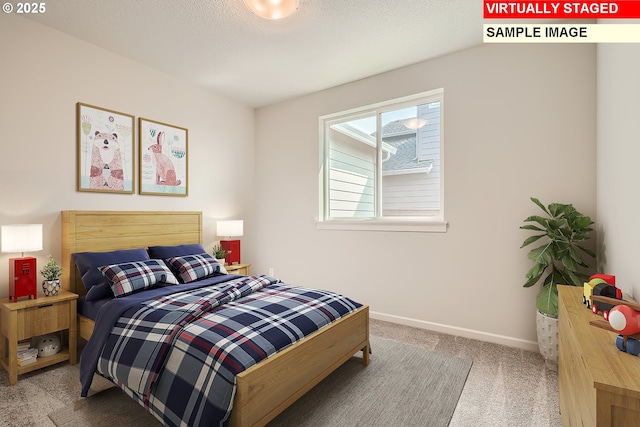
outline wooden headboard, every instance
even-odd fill
[[[202,213],[193,211],[76,211],[61,211],[62,251],[62,287],[83,296],[86,292],[71,254],[78,252],[96,252],[140,248],[157,245],[173,245],[195,243],[202,243]]]

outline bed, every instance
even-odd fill
[[[233,408],[227,421],[230,426],[244,426],[265,425],[337,368],[357,353],[362,352],[362,363],[366,366],[369,362],[369,306],[359,304],[354,310],[241,372],[236,375],[233,398]],[[84,297],[87,292],[75,263],[74,254],[86,252],[103,252],[160,246],[200,244],[202,240],[202,212],[168,211],[63,211],[61,215],[63,287]],[[97,340],[99,323],[79,312],[78,319],[79,336],[86,340],[91,340],[95,330]],[[243,277],[237,277],[236,282],[248,281]]]

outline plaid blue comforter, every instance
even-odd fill
[[[112,380],[167,426],[180,426],[227,425],[235,392],[235,376],[239,373],[361,306],[352,300],[331,292],[291,286],[267,276],[247,276],[219,284],[169,295],[149,301],[127,310],[114,326],[98,360],[97,369],[100,374]]]

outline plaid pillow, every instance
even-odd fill
[[[178,257],[173,257],[166,260],[169,266],[176,272],[178,277],[183,283],[187,283],[211,276],[220,272],[221,265],[208,253],[204,253],[200,254],[186,255]]]
[[[103,275],[111,282],[111,289],[116,297],[126,296],[136,291],[145,289],[153,286],[158,283],[175,284],[179,284],[176,278],[162,260],[149,260],[145,261],[141,261],[116,264],[102,266],[98,268]]]

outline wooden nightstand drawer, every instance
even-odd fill
[[[32,337],[62,330],[69,328],[70,324],[70,301],[34,307],[26,308],[17,312],[17,326],[18,340],[21,340]]]
[[[250,264],[234,264],[232,265],[225,265],[225,268],[229,274],[235,274],[246,275],[246,276],[250,275]]]

